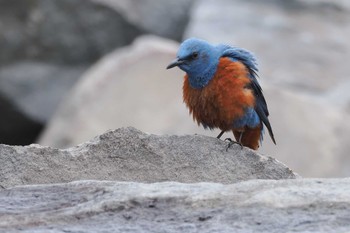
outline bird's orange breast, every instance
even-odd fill
[[[209,81],[208,85],[200,89],[195,89],[190,86],[189,79],[186,74],[183,87],[183,99],[194,119],[199,124],[212,128],[218,127],[222,130],[227,130],[232,129],[234,120],[243,116],[245,107],[253,107],[255,104],[255,99],[252,90],[246,87],[250,82],[247,68],[240,62],[234,62],[227,58],[221,58],[219,62],[217,70],[213,78]]]

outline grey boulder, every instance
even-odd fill
[[[300,177],[284,165],[273,158],[261,155],[252,150],[235,145],[226,150],[228,143],[215,138],[197,135],[193,136],[163,136],[149,135],[130,127],[107,132],[81,145],[67,149],[56,149],[39,145],[21,146],[14,146],[0,145],[0,163],[2,167],[0,171],[0,186],[7,187],[19,185],[58,183],[89,179],[146,182],[175,181],[188,183],[203,182],[216,182],[228,184],[251,179],[291,179]]]

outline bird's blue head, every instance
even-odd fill
[[[192,88],[199,89],[205,87],[213,77],[216,71],[219,60],[221,54],[218,48],[214,46],[203,40],[198,39],[194,38],[191,38],[186,40],[181,44],[178,52],[177,57],[173,62],[168,65],[167,69],[177,66],[188,74],[190,84]]]

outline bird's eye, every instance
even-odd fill
[[[192,55],[192,59],[194,59],[198,58],[198,52],[193,52]]]

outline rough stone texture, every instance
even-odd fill
[[[148,135],[133,128],[122,128],[114,131],[110,131],[95,138],[91,141],[69,149],[62,150],[34,145],[24,147],[0,145],[0,163],[2,167],[0,174],[0,184],[4,187],[27,184],[36,184],[65,182],[86,179],[96,179],[143,182],[175,181],[182,182],[211,182],[230,183],[252,179],[286,179],[299,177],[283,164],[272,158],[260,155],[251,150],[235,145],[226,151],[228,143],[218,139],[204,136],[162,136]]]
[[[318,232],[337,233],[350,231],[350,179],[298,179],[277,181],[259,180],[249,181],[228,185],[211,183],[185,184],[171,182],[146,184],[124,182],[84,181],[63,184],[16,187],[0,191],[0,229],[4,232],[101,232],[208,232],[267,232],[271,233],[290,232]]]

